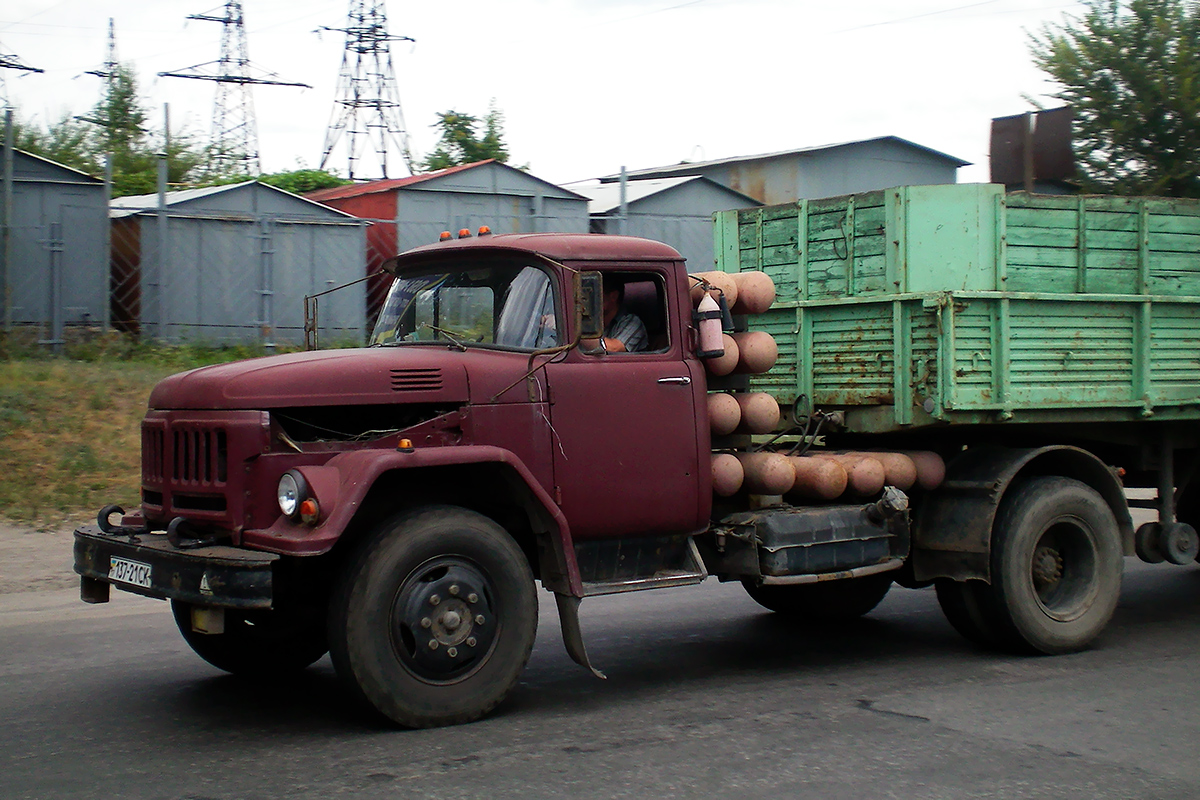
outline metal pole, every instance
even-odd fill
[[[627,231],[627,217],[628,213],[627,192],[627,172],[626,168],[623,164],[620,169],[619,190],[620,206],[618,231],[621,235],[625,235]]]
[[[49,346],[54,354],[62,355],[64,340],[62,256],[63,251],[62,222],[49,223],[49,236],[46,244],[50,252],[49,267],[49,307],[47,316],[50,324],[50,338],[40,343]]]
[[[167,150],[170,145],[169,122],[169,104],[164,104],[164,151],[158,154],[157,177],[158,206],[156,212],[158,252],[155,289],[158,316],[157,335],[160,340],[165,339],[167,327],[167,311],[166,307],[167,289],[167,246],[168,238],[167,193],[168,161]]]
[[[113,298],[112,271],[112,236],[111,221],[106,219],[104,229],[103,260],[107,266],[106,275],[104,279],[105,289],[101,303],[101,317],[102,331],[106,333],[111,329],[111,309]],[[104,181],[105,191],[105,204],[106,218],[111,204],[113,189],[113,156],[110,151],[105,157]]]
[[[276,345],[273,335],[273,239],[272,219],[265,217],[260,220],[260,312],[262,344],[266,353],[274,353]]]
[[[2,265],[0,273],[0,303],[3,307],[3,322],[5,331],[10,331],[12,327],[12,315],[11,292],[9,276],[13,248],[12,237],[14,193],[13,188],[14,156],[14,138],[13,109],[7,108],[5,112],[5,132],[3,162],[3,211],[2,234],[3,241],[2,256]]]

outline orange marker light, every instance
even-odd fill
[[[471,236],[471,231],[467,228],[461,228],[458,233],[458,239],[468,238],[472,237]]]
[[[398,441],[397,450],[404,452],[413,452],[415,448],[414,448],[412,440],[407,438],[403,438]]]
[[[490,227],[485,225],[486,226],[481,226],[478,230],[478,236],[482,236],[491,235],[492,231],[491,231]]]
[[[320,510],[318,503],[314,498],[308,498],[301,503],[300,508],[301,519],[306,524],[315,524],[319,518]]]
[[[450,231],[442,231],[439,237],[439,241],[446,241],[452,238]]]

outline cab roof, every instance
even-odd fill
[[[595,234],[530,233],[526,234],[499,234],[448,240],[418,247],[407,251],[399,256],[400,261],[478,249],[505,250],[535,253],[557,261],[680,261],[684,259],[677,250],[663,243],[637,237]]]

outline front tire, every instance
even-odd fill
[[[328,619],[331,654],[337,674],[363,701],[398,724],[414,729],[471,722],[489,712],[509,694],[527,663],[536,634],[537,604],[532,574],[523,552],[506,531],[489,518],[462,508],[440,506],[404,513],[385,523],[357,554],[336,585]]]
[[[841,621],[858,618],[870,612],[882,601],[892,585],[892,573],[880,573],[874,575],[808,584],[756,586],[753,581],[743,579],[743,585],[750,597],[763,607],[782,614],[815,621]]]
[[[1059,477],[1038,477],[1014,488],[1001,504],[993,530],[992,581],[985,598],[985,607],[996,620],[1001,638],[1014,643],[1021,649],[1048,654],[1070,653],[1084,648],[1100,633],[1112,617],[1119,598],[1123,567],[1119,532],[1113,512],[1098,492],[1080,481]]]
[[[170,602],[175,621],[185,641],[200,657],[213,666],[233,674],[252,677],[272,677],[302,670],[318,660],[328,651],[322,615],[314,611],[310,614],[286,613],[279,611],[239,611],[231,608],[225,611],[225,631],[219,634],[202,634],[192,629],[190,604],[175,600]]]

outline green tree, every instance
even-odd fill
[[[1052,95],[1075,108],[1075,146],[1086,189],[1126,194],[1200,197],[1200,0],[1084,0],[1085,12],[1079,17],[1069,17],[1062,25],[1047,25],[1029,40],[1034,63],[1063,87]]]
[[[493,102],[487,115],[481,120],[477,117],[452,110],[437,114],[438,120],[433,127],[440,129],[439,142],[434,151],[416,166],[419,172],[428,172],[490,159],[505,163],[509,160],[509,154],[504,140],[503,115]],[[484,130],[479,130],[481,123]]]
[[[158,153],[162,147],[154,145],[164,137],[147,128],[148,113],[140,100],[135,72],[122,64],[106,85],[105,93],[86,116],[76,117],[68,114],[43,129],[31,123],[17,120],[15,141],[17,147],[94,175],[102,175],[107,154],[113,155],[113,196],[148,194],[157,191]],[[167,149],[168,183],[176,185],[196,180],[199,176],[200,167],[208,161],[207,150],[197,146],[188,133],[174,133]]]
[[[349,180],[339,177],[324,170],[303,168],[298,170],[262,175],[258,177],[259,181],[296,194],[303,194],[320,189],[329,188],[349,184]]]

